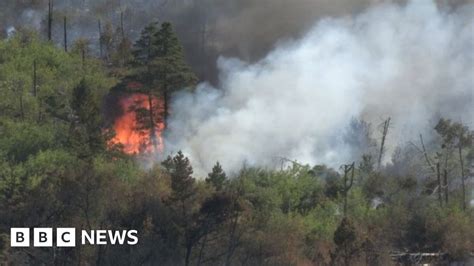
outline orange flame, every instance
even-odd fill
[[[153,144],[151,130],[150,128],[144,128],[138,120],[137,109],[143,110],[147,114],[150,110],[150,100],[147,94],[135,93],[121,98],[119,104],[123,111],[123,115],[115,119],[114,125],[115,135],[110,144],[122,144],[124,152],[128,154],[137,154],[159,152],[163,151],[163,144],[162,133],[164,129],[164,123],[160,122],[154,122],[155,136],[155,145]],[[151,103],[153,106],[153,115],[161,117],[163,113],[163,101],[155,96],[151,96]],[[145,117],[146,120],[149,121],[149,117]],[[156,117],[154,120],[157,121]]]

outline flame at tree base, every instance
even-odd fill
[[[122,97],[119,102],[119,105],[123,112],[121,116],[115,119],[114,124],[115,135],[109,144],[111,146],[119,144],[123,145],[123,152],[127,154],[134,155],[146,153],[151,153],[162,152],[164,147],[163,144],[162,133],[164,129],[164,123],[154,122],[153,127],[150,126],[150,119],[144,118],[148,123],[139,122],[139,113],[142,115],[147,115],[150,111],[150,102],[153,107],[152,115],[161,117],[163,113],[164,109],[163,101],[152,95],[150,99],[148,95],[141,93],[134,93]],[[151,129],[154,128],[154,134],[152,134]],[[154,121],[157,121],[156,117]]]

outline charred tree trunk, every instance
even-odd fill
[[[23,93],[24,92],[20,91],[19,99],[20,111],[20,116],[23,121],[25,117],[24,110],[23,95]]]
[[[190,265],[190,261],[192,252],[192,245],[188,245],[186,248],[185,261],[185,266],[189,266]]]
[[[378,169],[380,169],[381,163],[383,156],[384,152],[384,148],[386,137],[387,136],[391,118],[389,117],[388,119],[384,121],[383,128],[381,144],[380,149],[378,160]]]
[[[122,10],[120,17],[120,21],[121,25],[120,23],[121,26],[120,26],[122,41],[123,41],[125,37],[124,28],[123,13],[123,12]]]
[[[149,112],[149,116],[150,122],[149,120],[150,126],[149,125],[150,135],[150,139],[152,143],[154,151],[157,151],[158,146],[156,136],[156,128],[155,123],[154,112],[153,111],[155,107],[153,105],[153,99],[150,91],[148,94]]]
[[[208,234],[208,232],[206,231],[203,239],[202,242],[199,253],[197,264],[199,266],[201,265],[202,260],[204,253],[204,248],[205,250]]]
[[[100,58],[104,57],[103,56],[103,52],[102,35],[101,25],[101,21],[99,18],[98,22],[99,36],[99,48]]]
[[[86,52],[84,48],[83,47],[81,51],[82,67],[84,71],[85,67],[85,60],[86,54],[85,54]]]
[[[238,189],[233,196],[232,207],[232,216],[230,219],[230,228],[229,232],[228,245],[226,253],[224,265],[226,266],[230,266],[231,264],[232,257],[235,251],[238,244],[238,239],[239,239],[237,227],[238,227],[238,221],[240,217],[240,213],[237,209],[238,204],[242,190],[243,190],[242,183],[240,183]]]
[[[445,199],[445,204],[447,207],[448,201],[449,188],[448,185],[448,174],[447,169],[444,169],[444,183]]]
[[[68,17],[64,16],[63,23],[64,40],[64,48],[65,52],[68,52],[67,34],[67,18]]]
[[[422,148],[422,151],[426,161],[428,165],[434,173],[437,172],[439,172],[439,169],[436,172],[431,161],[427,153],[424,143],[422,134],[419,135]],[[439,168],[439,163],[438,162],[438,166]]]
[[[18,100],[19,116],[21,120],[24,120],[25,119],[24,100],[23,96],[24,88],[24,82],[21,80],[16,80],[13,85],[14,85],[12,89],[15,94],[18,95]]]
[[[36,58],[33,62],[33,96],[36,97],[37,95],[37,67]]]
[[[52,16],[53,8],[53,0],[49,0],[48,3],[48,40],[51,41],[52,39],[52,30],[53,14]]]
[[[347,199],[348,193],[351,188],[353,184],[354,177],[355,163],[353,162],[352,164],[348,165],[344,165],[344,186],[342,190],[343,195],[344,199],[343,212],[344,217],[346,217],[347,209]],[[350,171],[351,173],[350,183],[348,183],[348,175]]]
[[[167,124],[169,112],[169,96],[167,91],[166,88],[163,94],[163,110],[164,108],[163,117],[163,121],[164,129],[168,128],[167,127]]]
[[[238,221],[239,215],[237,212],[232,219],[231,222],[231,227],[229,235],[228,250],[227,248],[225,263],[224,265],[228,266],[231,265],[231,260],[235,250],[236,246],[236,236]]]
[[[440,207],[442,207],[442,190],[443,186],[441,182],[441,178],[440,167],[439,161],[436,165],[437,176],[438,190],[438,198]]]
[[[461,143],[458,147],[459,157],[461,169],[461,173],[462,195],[462,207],[465,212],[466,209],[466,193],[465,182],[464,163],[462,153],[462,148]]]

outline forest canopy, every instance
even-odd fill
[[[170,22],[148,24],[135,42],[110,29],[102,33],[103,57],[96,57],[85,39],[76,40],[68,49],[56,45],[34,31],[20,30],[0,42],[0,260],[7,265],[331,265],[384,265],[413,263],[410,253],[436,253],[435,261],[439,263],[469,261],[474,251],[474,210],[472,204],[472,164],[474,160],[473,131],[467,124],[441,117],[429,130],[435,137],[427,141],[420,134],[418,142],[398,147],[392,155],[385,152],[384,139],[390,136],[390,118],[385,118],[382,127],[383,138],[376,139],[368,133],[374,126],[361,119],[353,119],[348,138],[364,147],[363,152],[356,160],[334,167],[323,164],[308,164],[280,156],[278,168],[244,165],[237,172],[226,172],[226,166],[218,161],[203,175],[193,170],[193,160],[180,150],[160,158],[146,153],[124,153],[124,145],[113,141],[117,133],[113,118],[108,117],[108,101],[133,93],[144,95],[144,100],[132,102],[128,111],[133,111],[135,130],[156,153],[166,131],[172,94],[178,92],[193,93],[198,79],[187,64],[182,46]],[[73,249],[11,248],[10,227],[71,227],[87,229],[110,228],[117,230],[138,230],[139,243],[134,246],[83,246]]]

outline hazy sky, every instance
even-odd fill
[[[103,24],[110,22],[115,26],[119,26],[120,12],[124,13],[125,29],[130,38],[135,38],[145,24],[155,21],[169,20],[174,23],[186,51],[187,58],[202,80],[217,81],[216,59],[220,56],[233,56],[248,61],[254,61],[261,58],[278,44],[292,38],[300,37],[313,26],[316,21],[322,18],[354,15],[379,2],[394,2],[392,1],[362,0],[214,0],[66,0],[54,0],[55,19],[53,37],[58,43],[62,41],[62,17],[67,14],[69,23],[69,39],[73,40],[78,37],[86,37],[91,39],[94,46],[98,44],[98,31],[97,20],[101,19]],[[3,35],[14,27],[33,27],[45,33],[48,0],[0,0],[0,27],[3,31]],[[452,9],[466,2],[473,2],[474,0],[438,0],[445,9]]]

